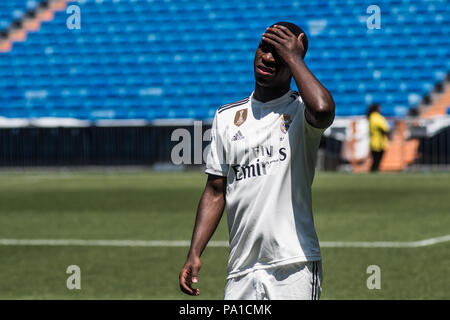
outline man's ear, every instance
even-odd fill
[[[305,48],[304,39],[305,35],[306,34],[302,33],[300,35],[299,33],[298,39],[297,37],[299,43],[300,43],[303,48],[304,51],[303,58],[305,57],[307,48]]]
[[[302,34],[299,34],[298,38],[297,38],[300,43],[302,43],[302,47],[303,45],[303,41],[304,33],[300,33]]]

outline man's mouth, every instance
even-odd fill
[[[276,70],[273,68],[266,67],[262,65],[258,65],[257,68],[257,70],[260,74],[265,75],[274,75]]]

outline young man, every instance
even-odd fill
[[[230,249],[225,299],[318,299],[321,291],[321,258],[319,245],[313,222],[311,199],[311,185],[313,180],[317,151],[322,133],[334,120],[334,102],[329,92],[314,76],[303,61],[308,45],[307,39],[302,29],[292,23],[280,22],[266,29],[255,55],[254,66],[256,84],[254,92],[248,98],[223,106],[217,110],[212,127],[210,151],[206,164],[207,183],[199,204],[188,258],[179,275],[180,288],[185,294],[198,295],[200,290],[191,286],[198,282],[198,273],[201,267],[200,257],[219,222],[226,204],[230,240]],[[291,91],[290,86],[292,75],[300,92]]]

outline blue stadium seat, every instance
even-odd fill
[[[386,115],[404,117],[418,99],[408,99],[412,95],[425,95],[439,82],[443,80],[450,68],[450,6],[440,0],[385,0],[382,6],[381,29],[369,30],[366,25],[365,10],[373,1],[365,0],[357,3],[353,0],[249,2],[239,0],[219,1],[182,0],[176,1],[122,0],[96,1],[68,2],[80,6],[82,14],[82,30],[69,30],[66,26],[67,14],[63,11],[56,13],[52,21],[43,23],[41,30],[29,34],[25,42],[14,43],[12,52],[0,53],[0,90],[5,93],[0,96],[0,116],[13,117],[37,117],[42,116],[73,117],[83,119],[144,119],[179,118],[210,119],[220,105],[248,96],[254,88],[253,65],[254,53],[265,27],[281,19],[296,22],[304,28],[309,37],[309,51],[306,57],[307,65],[334,95],[338,116],[365,115],[367,104],[379,101]],[[0,29],[40,2],[32,0],[3,1],[0,5]]]
[[[14,20],[20,20],[24,16],[27,11],[34,8],[39,4],[40,0],[10,0],[6,1],[0,1],[0,30],[6,30]]]

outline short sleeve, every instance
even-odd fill
[[[206,161],[206,166],[205,173],[221,176],[227,176],[229,167],[226,163],[226,156],[222,135],[219,129],[218,125],[217,112],[212,123],[211,132],[211,136],[210,149]]]

